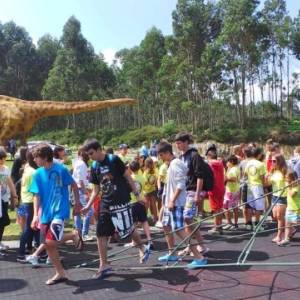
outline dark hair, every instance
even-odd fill
[[[164,142],[160,142],[157,147],[157,150],[158,154],[161,153],[165,153],[169,152],[169,153],[173,154],[173,152],[172,145],[170,143],[163,141]]]
[[[253,155],[256,159],[257,158],[264,153],[262,148],[258,147],[254,149],[253,150]]]
[[[292,181],[292,182],[297,180],[298,178],[298,176],[296,172],[292,170],[288,170],[288,171],[286,175],[288,179]]]
[[[287,173],[287,164],[283,155],[279,154],[275,156],[275,163],[274,170],[278,170],[284,175],[288,174]]]
[[[271,152],[275,152],[276,150],[280,149],[280,147],[279,143],[273,143],[271,150]]]
[[[89,139],[85,141],[83,147],[86,152],[92,149],[96,151],[98,150],[102,150],[101,144],[95,139]]]
[[[19,154],[20,159],[22,162],[26,162],[27,160],[27,154],[28,148],[25,146],[21,146],[19,149],[20,156]]]
[[[151,166],[154,167],[154,163],[151,157],[147,157],[149,158],[146,158],[145,163],[144,161],[145,168],[150,168]]]
[[[108,147],[106,150],[106,153],[109,154],[114,154],[114,149],[112,147]]]
[[[33,148],[33,154],[34,158],[39,157],[43,159],[45,159],[49,162],[52,162],[53,160],[53,151],[51,147],[47,144],[39,144]]]
[[[207,150],[206,156],[212,159],[217,159],[218,155],[217,157],[217,152],[214,150],[209,150],[208,152]]]
[[[7,154],[5,150],[1,147],[0,150],[0,157],[1,161],[2,159],[7,157]]]
[[[254,151],[253,147],[248,146],[242,151],[244,151],[246,158],[250,158],[254,156],[254,152],[253,149]]]
[[[234,165],[238,165],[238,158],[234,155],[232,155],[228,157],[227,162],[229,162]]]
[[[133,172],[137,172],[140,168],[140,166],[138,162],[136,161],[132,161],[129,165],[130,170]]]
[[[27,149],[26,155],[26,159],[28,163],[32,168],[37,169],[38,167],[34,160],[33,151],[29,149]]]
[[[181,132],[177,134],[176,133],[175,140],[176,141],[186,142],[187,141],[188,143],[192,143],[193,142],[193,138],[192,138],[191,134],[185,132]]]
[[[60,152],[65,151],[65,148],[62,146],[58,145],[57,147],[56,145],[53,151],[53,157],[57,159],[61,158],[59,156],[59,154]]]
[[[78,156],[82,157],[82,159],[85,163],[88,167],[88,165],[89,157],[87,153],[84,149],[83,146],[80,146],[78,149],[78,153],[77,151]]]

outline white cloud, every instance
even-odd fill
[[[106,48],[108,49],[105,49],[101,51],[104,56],[104,58],[105,62],[106,62],[110,65],[112,64],[115,59],[115,55],[117,51],[116,50],[111,48]]]

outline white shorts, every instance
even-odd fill
[[[258,210],[256,211],[261,211],[265,210],[265,202],[264,191],[263,186],[248,186],[247,197],[247,204],[253,209]]]

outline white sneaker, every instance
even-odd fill
[[[163,225],[161,221],[158,221],[155,223],[155,227],[159,228],[163,228]]]
[[[83,236],[83,241],[85,242],[88,241],[92,241],[96,239],[92,236],[86,235]]]
[[[4,244],[0,242],[0,251],[5,251],[9,249],[9,246],[5,245]]]
[[[53,265],[52,264],[52,263],[49,257],[48,257],[45,264],[49,266]]]
[[[33,255],[28,255],[25,260],[27,261],[25,262],[32,264],[34,266],[38,266],[39,264],[38,257]]]
[[[132,242],[124,244],[124,247],[132,247],[135,245],[133,244],[135,243]]]

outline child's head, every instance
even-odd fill
[[[0,147],[0,163],[4,164],[5,160],[7,156],[7,154],[5,150],[3,149],[5,148]]]
[[[286,179],[288,183],[291,183],[297,180],[298,178],[297,173],[295,171],[291,170],[289,170],[286,175]]]
[[[154,167],[154,163],[151,157],[148,157],[145,161],[145,168],[149,170],[152,170]]]
[[[139,162],[134,160],[129,164],[129,169],[134,173],[138,172],[140,168]]]
[[[238,165],[238,158],[234,155],[232,155],[228,157],[227,162],[227,166],[230,167]]]
[[[273,158],[275,158],[275,162],[274,169],[277,170],[281,171],[284,175],[287,173],[287,164],[283,155],[279,154],[278,154]]]

